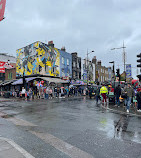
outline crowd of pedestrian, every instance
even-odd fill
[[[23,86],[21,90],[17,89],[13,90],[9,92],[10,94],[10,96],[18,98],[22,98],[26,100],[27,101],[32,101],[34,99],[46,99],[61,98],[77,96],[86,95],[87,88],[84,88],[72,86],[68,87],[69,86],[63,87],[52,87],[46,86],[48,87],[41,87],[33,88],[29,88],[27,91]],[[1,92],[1,96],[4,96],[4,92],[2,90]]]
[[[137,87],[135,87],[129,83],[128,83],[121,87],[119,83],[119,85],[115,87],[112,87],[112,85],[107,85],[101,84],[103,85],[97,85],[93,90],[93,87],[88,87],[82,88],[81,86],[77,87],[73,86],[59,87],[54,87],[46,86],[48,87],[43,87],[29,88],[27,91],[23,86],[21,90],[21,91],[17,89],[10,91],[10,95],[17,98],[22,98],[26,100],[27,101],[31,101],[34,99],[46,99],[61,98],[78,96],[82,96],[89,95],[91,99],[93,95],[96,100],[96,104],[98,104],[98,101],[101,100],[101,103],[105,105],[109,102],[109,97],[112,92],[113,96],[113,104],[118,107],[120,107],[122,101],[124,105],[126,108],[128,114],[130,110],[130,106],[132,105],[136,107],[138,112],[141,112],[141,88]],[[1,92],[1,96],[5,95],[3,94],[5,93]]]

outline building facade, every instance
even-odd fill
[[[16,79],[16,67],[13,67],[15,68],[7,69],[5,71],[5,80],[12,80]]]
[[[25,76],[32,76],[41,75],[45,76],[64,77],[71,77],[72,73],[72,58],[71,54],[67,53],[64,49],[60,50],[60,49],[54,47],[54,45],[53,41],[49,41],[48,44],[43,43],[39,41],[36,42],[25,47],[17,50],[17,59],[16,70],[17,76],[23,76],[23,72]]]
[[[6,72],[6,69],[10,69],[15,67],[16,61],[16,57],[8,55],[9,54],[4,53],[0,53],[0,81],[2,81],[6,80],[6,75],[5,77],[6,73],[5,75]]]
[[[92,62],[95,66],[95,81],[98,82],[102,82],[109,81],[111,78],[111,69],[108,68],[104,66],[102,66],[102,64],[100,60],[98,62],[95,55],[94,58],[93,57]]]
[[[60,77],[63,79],[67,79],[72,78],[72,55],[66,52],[65,47],[63,47],[63,49],[62,47],[60,51],[58,48],[58,50],[60,54]]]
[[[86,59],[84,59],[83,58],[82,62],[81,66],[82,64],[81,68],[82,76],[82,80],[86,82],[89,81],[95,81],[95,64],[90,61]]]
[[[72,79],[75,80],[81,80],[81,59],[82,58],[78,57],[77,52],[73,52],[75,53],[71,53],[72,57]]]

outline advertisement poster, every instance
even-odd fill
[[[131,64],[126,64],[126,77],[128,78],[132,78],[132,77]]]

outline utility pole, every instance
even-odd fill
[[[126,81],[126,72],[125,68],[126,64],[126,54],[125,49],[126,47],[124,45],[124,40],[123,43],[123,48],[122,46],[123,50],[123,57],[124,67],[125,79],[125,83]]]
[[[88,67],[89,69],[88,64],[88,48],[87,51],[87,63],[86,61],[87,65],[87,89],[88,87],[88,77],[89,79],[88,72]]]
[[[125,83],[126,81],[126,68],[125,70],[126,62],[126,55],[125,48],[126,48],[124,44],[124,40],[123,42],[123,46],[118,48],[112,48],[111,50],[119,49],[123,49],[123,57],[124,69],[125,79]]]
[[[88,48],[87,50],[87,63],[86,61],[87,67],[86,65],[87,69],[87,87],[88,89],[88,85],[89,73],[89,65],[88,56],[89,54],[95,52],[93,51],[92,51],[88,53]]]

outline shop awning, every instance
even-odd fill
[[[2,84],[4,86],[12,83],[16,81],[16,79],[14,80],[10,80]]]
[[[12,83],[12,85],[16,85],[23,84],[23,79],[21,79],[23,78],[19,79],[16,81]]]
[[[19,79],[13,83],[12,84],[12,85],[16,85],[23,84],[23,78]],[[33,80],[37,78],[36,77],[33,77],[29,78],[25,78],[25,80],[28,84],[28,82]]]
[[[68,83],[68,81],[57,78],[45,77],[39,77],[42,79],[49,82],[50,83]]]

